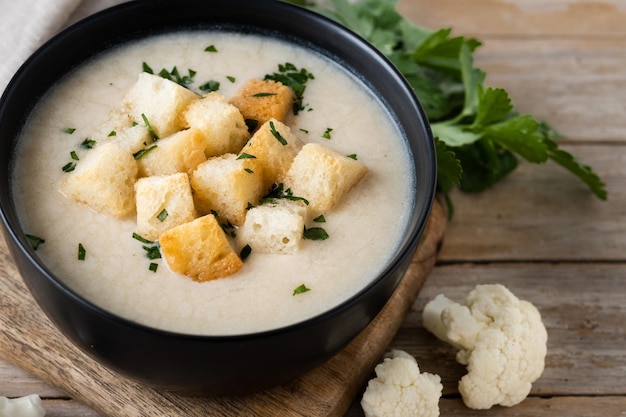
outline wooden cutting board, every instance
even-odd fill
[[[151,389],[124,378],[101,366],[76,348],[62,336],[40,310],[23,284],[9,254],[5,242],[0,240],[0,356],[65,392],[75,399],[110,417],[179,416],[302,416],[319,417],[343,415],[370,378],[374,367],[379,362],[435,263],[438,248],[443,238],[446,225],[446,217],[442,206],[436,201],[421,243],[409,269],[389,302],[370,325],[346,347],[326,363],[288,384],[247,396],[210,398],[188,396]]]

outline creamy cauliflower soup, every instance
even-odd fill
[[[43,262],[74,291],[102,308],[133,321],[160,329],[190,334],[219,335],[250,333],[282,327],[317,315],[341,303],[362,289],[379,274],[398,246],[414,203],[415,182],[410,153],[401,133],[379,100],[351,74],[325,57],[302,47],[260,35],[202,31],[166,34],[132,42],[103,53],[66,76],[40,102],[21,133],[13,173],[14,195],[25,233],[45,239],[36,252]],[[367,168],[367,175],[330,211],[324,214],[326,222],[320,224],[330,237],[325,240],[303,240],[298,250],[287,254],[266,254],[251,252],[238,272],[228,277],[202,282],[172,272],[163,259],[149,260],[143,244],[133,237],[137,224],[134,215],[119,219],[100,214],[64,195],[59,187],[69,173],[61,169],[71,163],[79,164],[90,150],[81,145],[107,118],[110,111],[116,109],[147,64],[155,70],[177,68],[183,77],[194,70],[193,83],[187,85],[192,91],[209,80],[220,82],[217,92],[229,99],[247,80],[277,72],[278,65],[289,62],[315,75],[307,82],[303,102],[306,108],[295,115],[290,113],[285,122],[304,143],[320,143],[344,155],[355,155]],[[305,287],[308,291],[298,293],[295,289]]]

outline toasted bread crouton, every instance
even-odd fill
[[[145,125],[144,115],[148,123],[158,138],[164,138],[186,127],[180,114],[195,100],[199,100],[200,96],[175,82],[146,72],[140,73],[136,82],[125,95],[122,101],[123,110],[129,113],[134,122]]]
[[[116,136],[121,131],[129,128],[133,126],[133,120],[129,114],[121,109],[115,109],[110,111],[106,120],[102,123],[91,133],[90,138],[97,143],[105,142]]]
[[[69,197],[78,202],[85,204],[95,211],[118,218],[122,218],[132,213],[135,207],[134,200],[134,184],[137,178],[138,169],[137,164],[132,155],[115,143],[103,143],[88,151],[77,164],[75,170],[68,174],[67,178],[61,183],[61,190]]]
[[[319,144],[307,143],[301,150],[295,158],[284,181],[284,186],[291,189],[294,195],[302,197],[309,201],[309,208],[313,215],[322,214],[333,208],[348,191],[361,180],[367,171],[367,167],[362,163]]]
[[[223,230],[214,216],[210,214],[166,231],[159,237],[160,250],[167,264],[172,271],[184,275],[201,282],[226,277],[235,273],[242,267],[243,263],[239,257],[233,250]]]
[[[191,176],[191,183],[194,194],[194,200],[198,211],[202,214],[217,212],[221,221],[228,221],[235,226],[243,224],[249,205],[256,205],[266,191],[263,185],[263,168],[257,160],[249,158],[238,159],[236,154],[226,154],[210,158],[205,162],[198,166]]]
[[[136,125],[121,129],[116,131],[112,131],[105,141],[116,142],[121,147],[131,154],[134,154],[149,146],[153,143],[152,137],[147,129],[141,125]]]
[[[238,108],[246,120],[256,120],[259,127],[271,119],[275,119],[281,121],[285,120],[294,103],[294,95],[292,89],[283,84],[272,80],[250,79],[240,88],[230,100],[231,103]]]
[[[145,154],[137,159],[140,176],[165,175],[181,172],[191,173],[198,165],[206,160],[204,151],[206,147],[206,137],[197,129],[192,128],[180,131],[166,138],[159,140],[153,144],[149,145]]]
[[[237,231],[237,240],[240,248],[248,244],[255,253],[291,253],[297,250],[302,239],[307,213],[307,206],[301,201],[295,201],[283,199],[277,199],[271,202],[260,205],[249,210],[244,223]]]
[[[207,138],[207,146],[205,151],[206,157],[217,156],[227,153],[238,153],[250,137],[248,128],[238,108],[228,103],[225,97],[215,92],[208,94],[200,100],[194,101],[185,111],[183,116],[187,125],[191,127],[199,129]]]
[[[253,156],[262,163],[263,167],[265,188],[269,188],[272,184],[281,182],[289,169],[293,160],[304,144],[297,136],[293,134],[288,126],[275,119],[271,119],[260,127],[244,147],[239,155],[249,155]]]
[[[135,184],[135,191],[137,222],[137,232],[146,239],[157,240],[162,233],[178,225],[192,221],[196,216],[192,194],[188,176],[185,172],[168,175],[140,178]]]

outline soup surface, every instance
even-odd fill
[[[221,335],[257,332],[292,324],[330,309],[364,288],[384,267],[386,261],[396,250],[413,204],[414,172],[410,164],[410,153],[401,133],[378,99],[354,77],[338,65],[300,46],[257,35],[199,31],[167,34],[133,42],[103,53],[69,74],[50,91],[33,112],[21,135],[14,167],[14,195],[26,233],[46,239],[37,251],[43,262],[73,290],[100,307],[131,320],[161,329],[192,334]],[[173,273],[161,260],[157,272],[151,272],[143,245],[132,237],[136,224],[134,216],[119,221],[97,213],[63,195],[59,186],[67,174],[61,168],[71,161],[70,154],[74,150],[79,157],[88,151],[79,144],[106,120],[108,113],[119,106],[123,96],[135,82],[145,63],[155,70],[177,68],[183,76],[191,69],[196,72],[191,90],[211,79],[220,83],[218,92],[228,98],[248,79],[276,72],[279,64],[288,63],[308,70],[315,78],[308,81],[304,97],[305,110],[285,120],[301,141],[321,143],[345,155],[354,154],[368,167],[368,173],[326,217],[324,228],[330,237],[323,241],[304,240],[299,251],[292,254],[253,254],[245,260],[243,267],[235,276],[201,283]],[[78,260],[77,248],[80,243],[85,249],[85,260]],[[303,284],[311,290],[294,296],[294,289]],[[329,127],[333,130],[330,139],[322,137]]]

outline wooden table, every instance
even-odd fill
[[[619,0],[437,0],[401,0],[399,9],[417,24],[433,28],[452,26],[456,34],[475,36],[485,42],[477,54],[477,64],[488,72],[487,84],[507,88],[518,109],[549,122],[565,136],[561,145],[593,167],[606,182],[610,197],[606,203],[595,199],[576,178],[554,165],[531,166],[524,164],[495,188],[479,195],[452,194],[456,214],[448,226],[437,264],[389,348],[403,349],[416,357],[422,370],[441,374],[445,394],[440,402],[441,416],[626,416],[626,2]],[[488,411],[473,411],[464,407],[455,385],[466,370],[454,361],[453,351],[421,328],[421,312],[425,303],[440,292],[458,300],[477,283],[501,283],[540,309],[549,334],[545,374],[534,385],[530,397],[514,408],[496,407]],[[0,359],[0,395],[15,396],[39,393],[50,417],[75,416],[94,417],[100,415],[59,391]],[[357,398],[346,416],[363,416]]]

